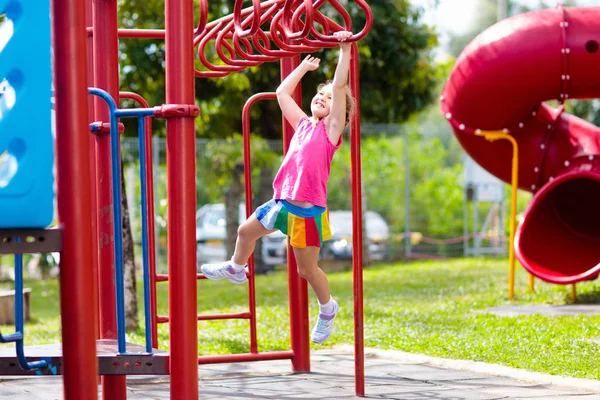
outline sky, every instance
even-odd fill
[[[439,4],[437,8],[433,7],[435,0],[411,0],[412,4],[423,6],[426,10],[423,21],[429,25],[435,25],[440,36],[440,42],[442,47],[447,43],[449,34],[460,34],[465,32],[470,25],[475,15],[475,0],[439,0]],[[600,0],[577,0],[577,6],[596,6],[600,5]],[[519,3],[533,8],[539,5],[540,0],[519,0]],[[553,4],[552,0],[545,0],[545,4]],[[559,4],[556,0],[554,3]]]

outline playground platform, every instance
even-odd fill
[[[365,360],[365,398],[378,399],[545,399],[578,399],[585,400],[600,399],[600,381],[559,377],[476,362],[451,360],[393,351],[368,350]],[[312,372],[304,374],[293,374],[288,360],[242,363],[203,365],[199,367],[199,399],[274,399],[278,400],[295,399],[354,399],[354,365],[351,347],[340,347],[330,350],[315,351],[311,354]],[[63,399],[62,379],[58,377],[41,376],[24,378],[4,377],[0,380],[0,399]],[[132,376],[127,378],[128,399],[169,399],[169,376]]]

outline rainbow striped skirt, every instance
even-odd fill
[[[328,209],[323,207],[314,206],[310,208],[304,208],[296,206],[284,200],[271,200],[258,208],[255,213],[257,218],[266,229],[278,229],[289,237],[291,246],[297,248],[304,248],[308,246],[321,247],[323,242],[332,238],[328,215]]]

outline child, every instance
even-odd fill
[[[320,59],[309,56],[281,83],[276,92],[283,115],[296,130],[287,153],[273,183],[274,195],[272,200],[259,207],[251,217],[239,227],[235,251],[232,260],[216,264],[205,264],[200,267],[203,273],[208,279],[226,279],[238,285],[246,281],[245,269],[247,261],[254,249],[256,240],[278,229],[288,236],[296,259],[299,275],[308,281],[317,296],[320,308],[318,321],[311,334],[312,341],[321,344],[332,335],[333,323],[339,309],[337,302],[331,297],[328,279],[318,265],[318,257],[322,241],[331,239],[326,202],[327,185],[332,157],[342,143],[342,131],[349,122],[355,103],[347,86],[350,56],[350,44],[344,41],[353,34],[344,30],[334,34],[340,43],[339,58],[333,81],[321,84],[311,103],[312,116],[308,117],[292,98],[292,93],[306,72],[315,70],[319,67]]]

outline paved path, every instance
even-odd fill
[[[483,400],[502,399],[553,399],[600,400],[600,381],[562,378],[481,363],[441,359],[399,352],[368,350],[366,360],[366,398],[407,400],[414,399],[479,399]],[[269,399],[281,400],[296,399],[354,399],[354,362],[350,347],[342,347],[332,350],[312,352],[312,373],[292,375],[290,361],[276,361],[230,364],[203,365],[199,367],[199,399],[230,399],[234,400]],[[22,400],[28,399],[62,399],[62,379],[53,377],[18,378],[0,378],[0,399]],[[128,381],[128,399],[169,399],[169,377],[129,377]]]

